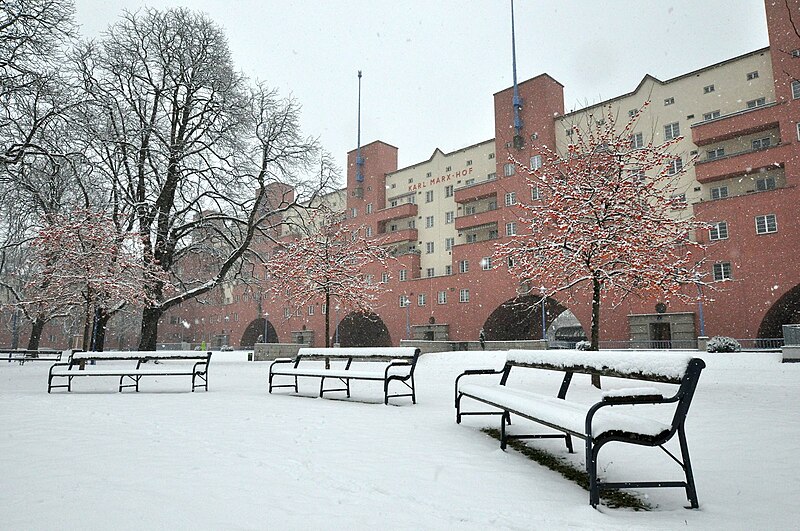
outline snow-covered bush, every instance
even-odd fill
[[[582,341],[578,341],[575,346],[576,350],[578,350],[585,351],[590,349],[591,345],[590,341],[583,340]]]
[[[739,342],[732,338],[724,336],[714,336],[707,342],[707,352],[741,352],[741,346]]]

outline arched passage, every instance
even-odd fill
[[[253,347],[256,342],[264,342],[265,325],[266,323],[267,339],[267,343],[279,343],[277,333],[271,322],[267,322],[265,318],[257,318],[250,322],[243,333],[240,344],[240,346],[248,348]]]
[[[338,326],[338,336],[339,342],[342,347],[381,346],[392,346],[391,338],[388,330],[381,318],[377,315],[373,313],[368,314],[357,312],[353,312],[345,316],[340,322]],[[334,338],[337,332],[334,330]]]
[[[508,300],[495,309],[485,322],[483,326],[487,341],[504,341],[542,339],[545,331],[545,339],[558,339],[558,328],[574,328],[579,324],[569,310],[557,301],[551,298],[546,298],[543,305],[539,296],[528,295]],[[561,317],[567,311],[569,319]],[[579,335],[573,330],[571,335]],[[542,316],[544,307],[544,322]]]
[[[782,325],[787,324],[796,324],[800,323],[800,284],[787,292],[776,301],[770,308],[765,315],[760,325],[757,336],[759,338],[778,338],[783,337]]]

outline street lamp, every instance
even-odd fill
[[[699,332],[699,337],[705,337],[705,324],[704,320],[703,299],[703,295],[702,286],[700,282],[700,278],[699,273],[696,277],[696,285],[698,292],[698,310]]]
[[[545,305],[546,299],[544,286],[542,286],[540,292],[541,290],[541,303],[542,325],[542,340],[547,340],[546,332],[547,328],[546,323],[546,314]]]
[[[407,339],[411,340],[410,316],[410,308],[411,302],[410,297],[414,294],[412,293],[404,296],[404,301],[406,309],[406,331]]]
[[[268,312],[265,312],[264,315],[265,322],[263,340],[264,338],[264,343],[268,343],[268,319],[269,315]]]

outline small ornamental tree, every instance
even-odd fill
[[[330,314],[331,304],[339,305],[346,310],[367,313],[372,312],[379,294],[387,290],[382,282],[375,282],[373,277],[364,273],[365,269],[374,264],[381,264],[385,269],[389,254],[377,239],[366,237],[364,228],[345,225],[341,215],[326,211],[317,211],[305,228],[304,235],[281,245],[265,265],[270,278],[267,290],[274,301],[286,301],[296,309],[319,301],[325,305],[325,346],[330,347]]]
[[[108,214],[87,209],[77,209],[66,215],[52,216],[31,242],[30,263],[34,272],[23,288],[25,295],[16,305],[26,312],[50,312],[65,305],[82,306],[85,312],[84,349],[89,346],[90,333],[100,340],[93,342],[96,349],[102,342],[102,330],[111,315],[129,303],[146,304],[150,297],[143,287],[148,281],[158,281],[169,284],[165,273],[158,268],[145,269],[140,258],[140,238],[135,234],[121,232]]]
[[[696,271],[701,261],[693,253],[700,245],[688,237],[696,230],[704,226],[687,215],[685,197],[675,188],[686,166],[677,164],[672,149],[682,138],[675,138],[658,145],[651,143],[634,148],[631,136],[647,102],[621,129],[617,128],[615,117],[610,107],[603,121],[588,117],[587,127],[573,127],[572,142],[562,156],[546,147],[542,149],[544,163],[539,169],[531,170],[521,165],[530,186],[537,189],[539,199],[519,206],[520,222],[526,228],[508,242],[497,246],[495,256],[511,260],[510,272],[534,290],[541,291],[545,297],[561,293],[570,298],[582,288],[589,290],[592,309],[590,350],[598,350],[601,309],[603,302],[617,304],[629,295],[683,297],[682,285],[699,283]]]

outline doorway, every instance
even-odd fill
[[[671,326],[669,322],[658,322],[649,324],[651,348],[660,348],[667,349],[671,348],[671,341],[672,337],[671,330]]]

